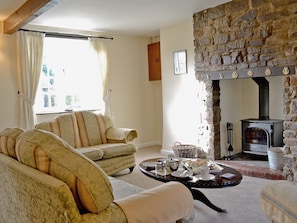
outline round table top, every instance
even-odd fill
[[[172,176],[170,170],[166,174],[160,174],[156,173],[155,169],[154,164],[161,160],[164,161],[164,158],[152,158],[154,159],[149,159],[142,161],[139,165],[140,171],[148,176],[160,181],[166,182],[173,181],[178,181],[189,187],[204,188],[218,188],[237,185],[241,182],[242,178],[242,174],[233,168],[222,165],[219,165],[224,168],[220,171],[209,171],[213,179],[209,180],[201,180],[199,175],[195,175],[188,177],[178,177]],[[233,176],[229,178],[225,178],[224,175],[225,173]]]

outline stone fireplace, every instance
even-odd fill
[[[201,128],[203,133],[199,136],[201,140],[207,140],[207,147],[209,154],[213,154],[214,158],[221,158],[220,149],[220,123],[221,119],[220,102],[220,81],[227,79],[252,78],[274,76],[283,76],[283,125],[284,159],[285,163],[284,170],[284,174],[287,179],[297,182],[297,96],[297,77],[295,68],[297,64],[296,56],[297,54],[297,0],[234,0],[234,1],[193,14],[194,30],[195,62],[196,76],[197,80],[205,83],[205,97],[200,100],[204,102],[206,109],[206,122],[202,124]]]

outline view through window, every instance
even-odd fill
[[[102,95],[102,89],[101,78],[99,73],[97,56],[92,49],[88,40],[76,39],[70,39],[49,37],[45,37],[44,42],[43,60],[38,89],[34,107],[36,113],[59,112],[70,110],[93,110],[102,108],[103,104]]]

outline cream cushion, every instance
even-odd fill
[[[95,161],[102,159],[103,157],[104,152],[99,148],[93,147],[82,147],[80,148],[76,148],[76,152],[77,151],[92,160]]]
[[[16,158],[15,147],[16,141],[18,136],[24,132],[25,131],[19,128],[6,128],[0,132],[0,152],[4,153],[4,154],[14,158]]]
[[[86,111],[81,111],[83,112],[76,112],[75,115],[77,120],[77,124],[78,126],[82,144],[83,147],[93,146],[94,145],[103,144],[107,143],[106,134],[106,128],[107,128],[106,124],[102,115],[98,115],[94,113]]]
[[[172,181],[151,189],[143,191],[137,194],[113,201],[120,206],[131,223],[153,222],[156,223],[173,222],[181,216],[186,216],[190,214],[193,210],[194,204],[192,195],[189,189],[181,183]],[[162,214],[155,214],[161,212],[159,211],[162,210]],[[162,197],[160,200],[160,196]]]
[[[25,132],[19,136],[16,146],[16,154],[19,161],[34,168],[53,176],[65,182],[70,188],[74,196],[74,198],[81,212],[86,212],[99,213],[108,207],[113,200],[112,188],[107,176],[101,168],[90,160],[80,154],[66,142],[52,133],[43,130],[34,129]]]
[[[103,152],[103,159],[106,159],[114,157],[118,157],[126,155],[133,155],[137,151],[136,147],[132,144],[120,143],[106,143],[108,144],[104,144],[100,145],[100,148]]]
[[[269,183],[263,187],[260,197],[262,206],[265,213],[269,219],[276,223],[297,223],[297,186],[291,182],[284,180],[276,180]]]
[[[57,116],[55,119],[48,121],[43,122],[36,125],[35,128],[45,130],[51,132],[60,137],[73,147],[78,148],[82,147],[82,146],[79,133],[79,129],[78,129],[76,116],[72,113],[68,113]]]

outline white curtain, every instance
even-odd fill
[[[99,66],[99,70],[102,81],[102,87],[103,99],[105,103],[105,109],[104,114],[108,116],[112,119],[114,119],[110,103],[111,95],[111,90],[109,87],[108,65],[108,51],[110,39],[94,38],[89,38],[90,43],[92,47],[96,53],[98,57]]]
[[[17,57],[18,67],[18,79],[19,111],[19,124],[21,128],[26,129],[33,129],[36,123],[36,116],[33,109],[36,93],[38,86],[40,74],[42,63],[43,45],[44,35],[43,33],[23,31],[18,31],[17,36],[17,51],[18,59]]]

